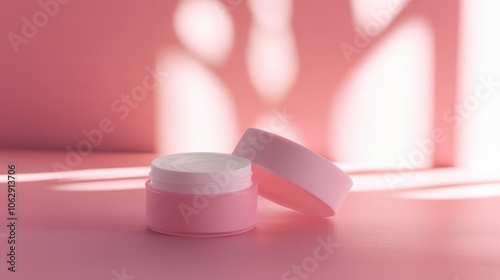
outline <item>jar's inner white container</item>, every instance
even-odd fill
[[[230,154],[216,153],[180,153],[160,157],[153,160],[151,164],[151,186],[156,189],[172,192],[190,194],[217,194],[234,192],[248,188],[252,185],[252,176],[251,163],[248,159]]]

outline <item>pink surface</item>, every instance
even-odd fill
[[[0,266],[1,279],[133,279],[184,279],[282,279],[283,275],[293,280],[296,265],[311,279],[403,279],[416,280],[473,279],[496,280],[500,275],[500,225],[497,214],[500,210],[500,174],[459,169],[435,169],[415,171],[392,191],[387,185],[384,171],[363,171],[355,167],[345,167],[355,183],[338,214],[332,218],[316,218],[285,208],[263,199],[259,199],[258,224],[254,230],[236,236],[206,239],[175,237],[155,233],[147,228],[145,220],[145,200],[144,183],[153,154],[95,153],[85,158],[77,170],[64,173],[60,182],[50,165],[55,161],[64,161],[65,152],[1,151],[0,158],[1,174],[7,174],[6,164],[15,163],[18,171],[18,226],[17,273],[8,273],[3,259]],[[1,220],[5,221],[6,178],[1,183]],[[0,228],[0,252],[4,259],[6,250],[6,227]]]

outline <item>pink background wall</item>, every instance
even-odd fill
[[[479,84],[478,77],[499,74],[499,68],[488,62],[497,58],[492,50],[499,42],[487,31],[500,25],[493,15],[498,8],[494,1],[436,1],[425,0],[403,1],[284,1],[147,1],[73,1],[63,4],[54,1],[28,2],[3,1],[0,5],[0,33],[5,35],[0,43],[1,109],[3,116],[0,120],[0,148],[62,149],[173,152],[202,150],[230,152],[246,127],[257,126],[287,136],[319,152],[332,160],[361,163],[371,167],[399,167],[415,153],[437,127],[447,138],[430,153],[423,151],[424,159],[414,161],[413,167],[452,165],[488,166],[495,162],[500,152],[493,143],[500,138],[499,114],[496,106],[498,98],[493,95],[462,117],[455,112],[454,105],[463,103]],[[84,130],[96,132],[102,122],[106,128],[101,137],[97,133],[91,147],[84,145]],[[145,92],[140,91],[145,82],[154,83],[147,69],[158,69],[160,83]],[[38,24],[37,31],[23,29],[25,16],[30,23]],[[357,49],[347,57],[341,48],[347,44]],[[12,43],[13,33],[24,38],[18,46]],[[284,110],[294,117],[287,118],[277,113]],[[49,16],[40,3],[49,3]],[[122,99],[123,94],[136,96],[128,100]],[[364,42],[357,30],[365,30]]]

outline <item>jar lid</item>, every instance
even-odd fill
[[[290,140],[269,132],[249,127],[244,134],[232,154],[247,158],[252,162],[253,176],[259,183],[259,194],[268,199],[283,206],[305,213],[323,217],[332,216],[337,212],[352,186],[352,181],[349,176],[334,164],[318,154]]]

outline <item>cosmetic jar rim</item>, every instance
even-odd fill
[[[204,152],[192,152],[190,153],[179,153],[166,155],[155,158],[151,162],[151,168],[150,175],[152,188],[169,192],[191,194],[204,193],[202,189],[210,189],[213,194],[233,193],[248,188],[252,186],[252,174],[251,162],[247,159],[243,157],[231,154]]]

